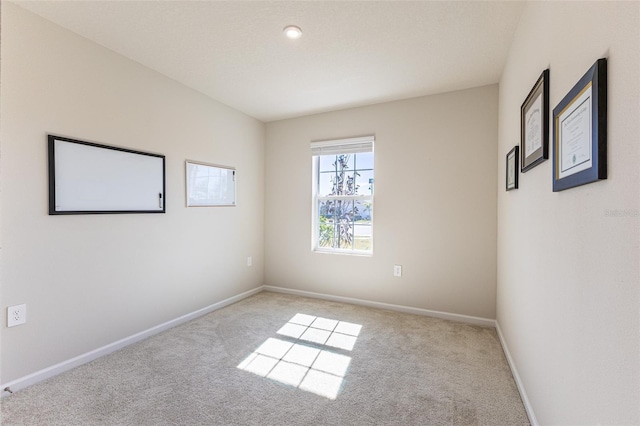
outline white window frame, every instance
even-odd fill
[[[370,152],[374,154],[374,144],[375,140],[374,136],[367,136],[363,137],[311,142],[312,160],[312,230],[312,251],[323,253],[345,254],[371,256],[373,255],[373,226],[374,214],[373,216],[374,196],[375,191],[372,187],[371,195],[319,196],[319,189],[320,184],[319,180],[320,156]],[[328,200],[342,200],[367,201],[371,202],[371,250],[365,250],[319,247],[319,214],[318,207],[320,202]],[[373,171],[375,177],[375,153]]]

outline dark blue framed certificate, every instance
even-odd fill
[[[597,61],[553,110],[553,151],[554,155],[553,174],[553,191],[556,192],[607,178],[607,62],[605,57]]]

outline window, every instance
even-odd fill
[[[313,165],[313,249],[319,251],[372,254],[372,233],[374,170],[374,155],[373,148],[374,136],[318,142],[311,143]]]

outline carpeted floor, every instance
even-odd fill
[[[267,292],[263,292],[249,298],[18,392],[1,400],[2,425],[404,425],[525,425],[529,422],[494,329],[364,307]]]

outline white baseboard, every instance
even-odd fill
[[[495,320],[479,317],[444,312],[404,306],[353,298],[352,298],[298,290],[284,288],[266,285],[262,287],[266,291],[295,295],[313,298],[346,303],[365,306],[412,314],[433,317],[489,327],[495,327]]]
[[[433,317],[484,326],[496,328],[499,339],[515,381],[529,420],[532,426],[538,426],[538,423],[522,382],[508,348],[498,322],[495,320],[485,318],[463,315],[397,305],[352,298],[298,290],[265,285],[263,290],[274,292],[347,303],[390,310],[400,312]]]
[[[366,300],[264,285],[213,304],[104,346],[12,381],[0,385],[0,390],[9,388],[14,392],[89,362],[161,332],[237,302],[262,291],[267,291],[346,303],[406,313],[457,321],[471,324],[496,328],[502,346],[528,416],[532,426],[538,426],[538,423],[515,365],[509,351],[498,322],[491,319],[404,306]],[[2,398],[10,394],[7,392],[2,392]]]
[[[496,329],[502,346],[516,384],[530,422],[532,426],[538,426],[539,424],[534,413],[533,408],[530,403],[525,389],[507,345],[506,341],[502,332],[499,324],[496,319]]]
[[[14,392],[89,362],[144,339],[161,332],[192,320],[196,318],[222,308],[263,291],[263,285],[256,288],[226,299],[195,311],[158,325],[130,336],[70,359],[4,384],[0,385],[0,389],[5,389],[9,388]],[[2,397],[8,396],[10,392],[2,391]]]

